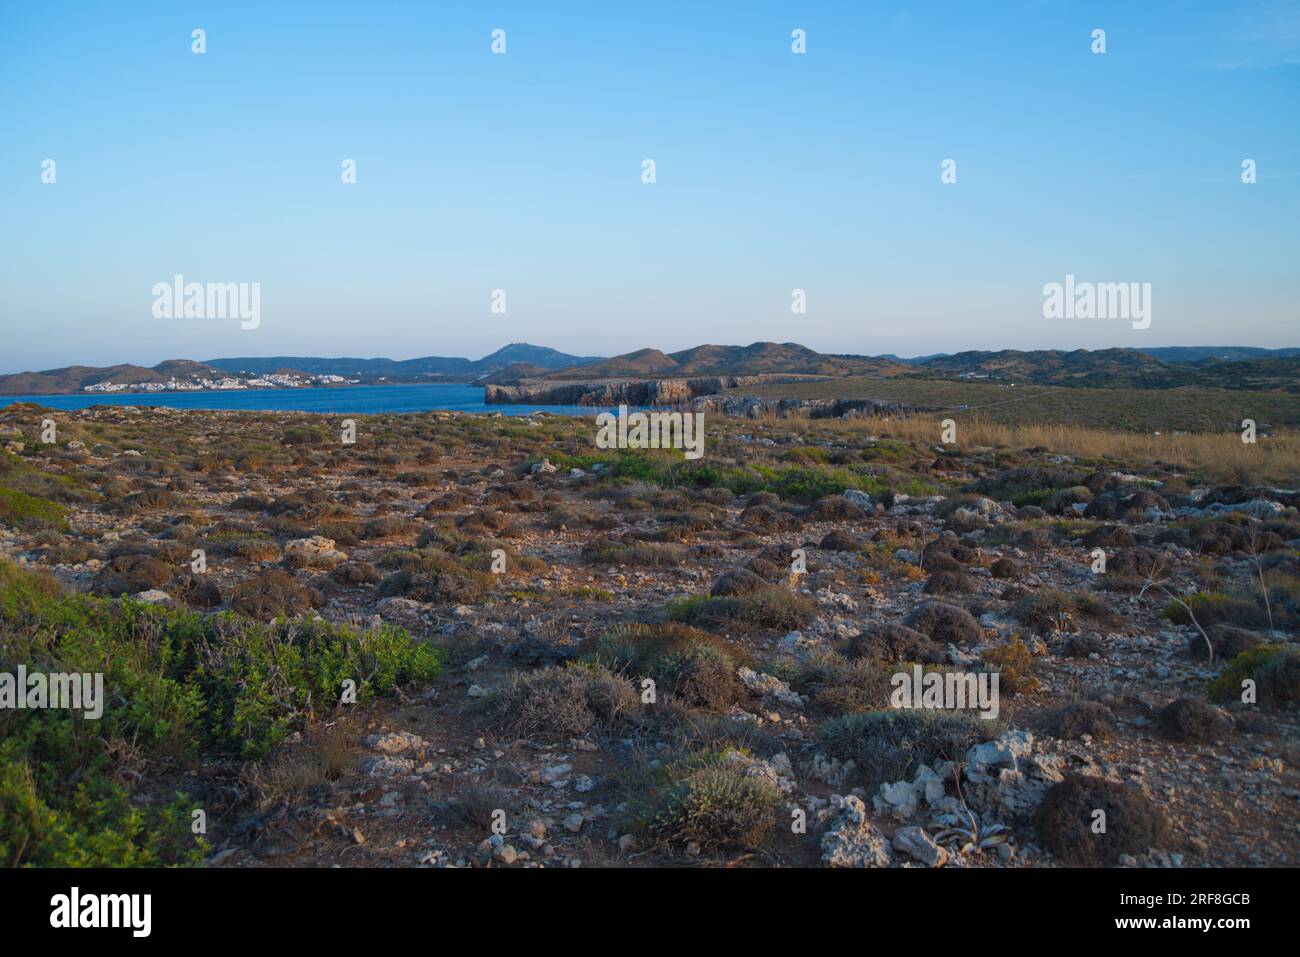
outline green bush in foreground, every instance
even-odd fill
[[[333,708],[345,679],[355,680],[358,700],[388,693],[405,681],[429,681],[441,671],[441,654],[389,625],[367,630],[316,621],[253,622],[230,614],[209,617],[132,602],[63,593],[54,580],[0,561],[0,671],[13,672],[19,663],[29,670],[103,674],[103,714],[97,721],[69,709],[0,710],[0,865],[105,866],[192,863],[203,850],[189,832],[189,806],[183,796],[137,805],[118,771],[115,746],[129,741],[150,773],[175,773],[190,759],[212,752],[262,758],[314,712]],[[165,780],[151,780],[150,791],[166,791]]]

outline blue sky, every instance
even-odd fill
[[[1043,2],[993,4],[908,2],[652,4],[574,3],[3,3],[0,12],[0,318],[5,336],[0,370],[238,355],[478,356],[514,340],[582,354],[612,354],[650,345],[670,351],[706,342],[796,341],[826,352],[925,354],[939,351],[1198,344],[1297,346],[1300,258],[1300,2]],[[1042,286],[1069,275],[1099,282],[1151,282],[1154,321],[1143,331],[1117,320],[1044,320]],[[151,287],[179,272],[192,281],[261,283],[261,325],[245,331],[236,320],[153,318]],[[807,290],[808,314],[791,314],[791,289]],[[1257,161],[1258,183],[1240,183],[1242,159]],[[807,30],[807,54],[790,52],[793,28]],[[957,183],[940,183],[940,162],[957,160]],[[490,53],[492,29],[506,30],[507,54]],[[357,184],[339,182],[343,159],[357,161]],[[41,184],[41,161],[56,159],[57,183]],[[207,30],[207,53],[191,53],[193,28]],[[494,288],[506,290],[507,314],[490,313]],[[1106,30],[1106,54],[1090,52],[1092,29]],[[656,160],[657,183],[641,183],[642,159]]]

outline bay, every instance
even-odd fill
[[[334,414],[398,413],[440,410],[483,413],[499,412],[506,415],[523,415],[538,411],[569,415],[593,415],[606,409],[590,406],[489,404],[484,403],[484,387],[460,383],[420,383],[410,384],[274,389],[215,390],[186,392],[104,393],[0,396],[0,407],[20,402],[32,402],[51,409],[75,410],[97,405],[138,405],[203,410],[295,411]]]

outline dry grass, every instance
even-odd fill
[[[1292,432],[1261,438],[1253,445],[1243,443],[1239,432],[1172,434],[1154,434],[1105,430],[1062,425],[1004,425],[977,419],[960,419],[957,434],[960,446],[985,446],[1021,449],[1039,447],[1081,458],[1105,458],[1135,466],[1161,463],[1213,481],[1247,484],[1274,483],[1295,484],[1300,477],[1300,443]],[[939,425],[935,418],[926,416],[851,419],[842,421],[845,428],[889,438],[904,439],[932,445],[939,441]]]
[[[318,787],[341,777],[351,764],[356,731],[353,723],[341,723],[315,728],[301,744],[286,746],[266,762],[248,767],[247,772],[262,807],[299,803]]]

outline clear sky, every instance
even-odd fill
[[[529,3],[79,3],[1,1],[0,17],[0,371],[240,355],[479,356],[515,340],[591,355],[761,340],[796,341],[825,352],[924,354],[970,349],[1186,345],[1297,346],[1300,335],[1300,2],[1125,2]],[[179,273],[194,281],[261,283],[261,325],[246,330],[233,320],[153,318],[151,287]],[[1042,317],[1043,287],[1070,274],[1087,281],[1152,283],[1152,324]],[[791,314],[793,288],[807,290],[808,314]],[[490,312],[491,290],[506,290],[506,315]],[[340,183],[342,160],[356,160],[357,184]],[[191,53],[192,29],[206,29],[206,54]],[[807,54],[791,53],[793,29],[806,30]],[[943,160],[956,160],[957,183],[939,181]],[[1256,160],[1257,183],[1241,183],[1241,162]],[[56,183],[41,183],[42,160],[56,160]],[[495,28],[506,30],[505,56],[489,49]],[[640,181],[645,158],[656,160],[657,183]],[[1106,30],[1106,53],[1090,52],[1095,28]]]

